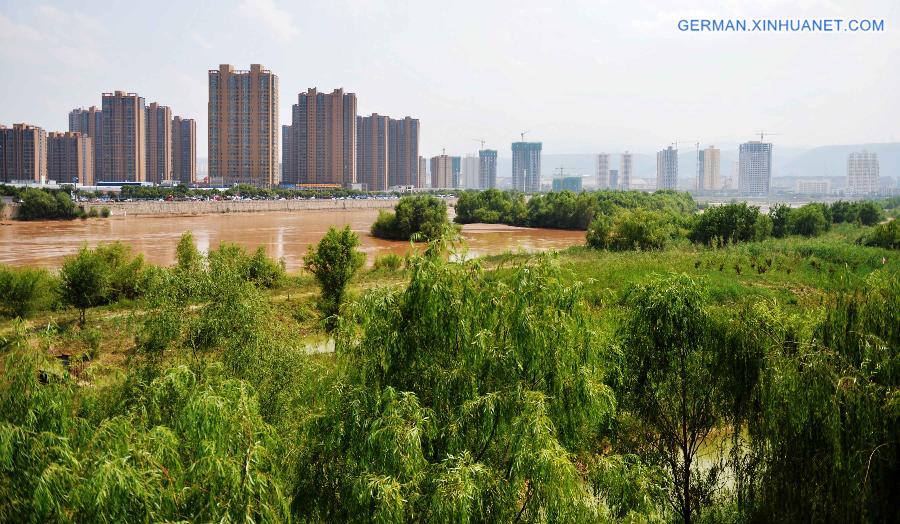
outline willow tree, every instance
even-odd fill
[[[896,502],[897,487],[900,482],[900,340],[900,280],[895,272],[880,270],[871,274],[862,288],[854,292],[839,294],[827,301],[823,317],[803,344],[788,344],[773,348],[769,358],[772,372],[766,374],[761,400],[762,414],[750,430],[755,447],[763,461],[754,505],[758,520],[771,521],[809,520],[839,522],[843,521],[896,522],[900,519],[900,507]]]
[[[309,246],[308,254],[304,258],[305,267],[315,276],[321,287],[320,309],[326,318],[326,325],[330,331],[335,326],[335,316],[339,313],[341,304],[344,298],[346,287],[352,277],[365,262],[365,255],[357,249],[359,245],[359,237],[347,226],[343,229],[330,228],[326,234],[315,247]]]
[[[610,419],[615,406],[611,390],[603,384],[596,336],[588,321],[579,285],[567,285],[550,261],[518,268],[506,277],[484,272],[477,263],[448,263],[435,254],[411,261],[411,279],[406,289],[373,291],[351,309],[336,333],[342,377],[327,390],[328,407],[308,421],[294,504],[314,517],[330,520],[397,522],[421,521],[492,522],[577,521],[591,518],[596,507],[571,455],[592,445],[600,427]]]
[[[58,372],[45,356],[26,348],[9,354],[4,362],[4,377],[0,390],[0,522],[160,522],[164,521],[271,522],[288,521],[290,516],[280,466],[283,453],[271,427],[264,423],[252,388],[244,382],[227,377],[220,365],[209,366],[200,375],[184,367],[173,367],[148,384],[130,391],[134,396],[123,403],[117,387],[99,391],[80,390],[66,373]]]
[[[736,407],[746,402],[746,392],[753,389],[759,372],[760,352],[740,349],[740,345],[729,341],[728,326],[711,311],[704,288],[685,274],[653,278],[630,289],[626,296],[630,315],[620,328],[623,341],[623,373],[622,396],[624,407],[646,427],[646,438],[657,459],[667,468],[671,483],[670,502],[683,521],[689,523],[699,515],[704,505],[712,501],[719,471],[717,467],[701,468],[698,462],[698,452],[718,429],[728,430]]]

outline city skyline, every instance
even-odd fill
[[[896,31],[848,35],[781,35],[751,36],[683,34],[675,29],[678,18],[707,15],[722,17],[748,14],[739,7],[700,2],[693,11],[670,11],[650,6],[621,6],[586,3],[561,10],[539,3],[481,6],[479,20],[469,20],[466,2],[442,13],[441,24],[461,26],[462,31],[436,31],[410,22],[433,18],[434,6],[330,2],[298,6],[272,0],[243,0],[221,4],[173,6],[146,12],[140,28],[124,22],[131,9],[97,3],[8,4],[0,7],[0,67],[36,82],[9,82],[0,87],[0,122],[33,124],[47,130],[66,130],[67,111],[96,100],[97,93],[118,90],[135,92],[149,100],[159,100],[198,121],[197,148],[202,159],[207,149],[205,71],[219,63],[263,63],[280,77],[286,93],[296,93],[303,85],[335,85],[360,94],[359,114],[415,115],[427,126],[420,147],[424,156],[438,154],[442,147],[459,154],[477,152],[471,137],[484,137],[488,146],[504,152],[522,130],[530,130],[547,152],[565,154],[612,150],[654,151],[677,135],[724,145],[741,142],[759,128],[777,132],[779,146],[804,147],[822,144],[897,142],[900,101],[882,94],[900,90],[900,73],[890,65],[900,49]],[[871,0],[850,8],[812,0],[799,7],[772,1],[754,13],[763,16],[847,16],[849,10],[892,19],[900,10],[896,3]],[[338,31],[342,44],[297,61],[290,50]],[[646,59],[649,50],[663,46],[677,59],[654,69]],[[437,71],[445,66],[430,57],[444,54],[462,64],[449,76]],[[516,29],[540,21],[548,38],[530,38]],[[291,97],[282,96],[278,125],[287,124]],[[536,104],[538,92],[554,90],[557,104]],[[700,65],[723,73],[694,80],[693,70]],[[241,32],[254,41],[249,46],[230,35]],[[386,36],[377,29],[387,24],[399,28]],[[841,119],[821,119],[822,114],[841,114]],[[65,35],[57,31],[61,20],[67,20]],[[145,45],[154,35],[161,47]],[[765,74],[766,86],[751,80]],[[854,92],[852,109],[845,93]],[[665,75],[664,88],[654,79]],[[595,82],[613,76],[618,82]],[[779,52],[790,38],[789,50]],[[573,47],[573,39],[587,42]]]

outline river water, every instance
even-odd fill
[[[64,257],[73,254],[85,243],[92,247],[103,242],[121,241],[130,245],[150,262],[159,265],[171,265],[175,258],[175,249],[181,235],[186,231],[192,232],[199,249],[206,251],[224,241],[238,243],[250,249],[263,245],[271,257],[283,258],[289,271],[299,268],[309,245],[317,243],[330,227],[348,225],[360,235],[361,245],[370,265],[377,255],[391,252],[403,255],[410,249],[409,242],[388,241],[372,237],[368,231],[379,213],[375,208],[354,210],[336,210],[221,214],[193,216],[126,216],[87,220],[22,222],[6,221],[0,223],[0,264],[58,268]],[[522,250],[529,252],[561,248],[584,243],[584,232],[510,227],[501,225],[472,224],[464,226],[462,233],[470,257]]]

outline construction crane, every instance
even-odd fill
[[[757,134],[759,134],[760,138],[760,142],[764,141],[765,136],[774,136],[781,135],[781,133],[774,133],[763,131],[758,131]]]
[[[693,140],[677,139],[673,141],[674,148],[677,152],[679,143],[688,143],[693,142],[695,146],[695,151],[696,157],[695,157],[697,168],[697,172],[695,176],[695,187],[699,188],[700,184],[700,180],[699,161],[700,152],[699,148],[700,144],[699,141]]]
[[[525,141],[524,138],[525,134],[530,133],[530,131],[525,130],[527,131],[522,131],[520,134],[521,141],[523,142]]]
[[[481,148],[481,150],[484,150],[484,145],[485,147],[486,140],[482,138],[478,139],[471,139],[477,142],[480,142]]]

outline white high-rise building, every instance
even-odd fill
[[[739,145],[739,190],[742,194],[752,196],[763,196],[769,193],[771,177],[772,157],[773,144],[759,141],[752,141]]]
[[[609,154],[603,153],[597,155],[597,185],[599,189],[611,189],[609,175]]]
[[[463,189],[479,189],[479,157],[469,154],[462,159],[461,168],[459,187]]]
[[[621,155],[619,175],[619,187],[623,190],[629,190],[631,187],[631,182],[633,170],[633,155],[627,151]]]
[[[849,194],[856,195],[865,195],[879,192],[879,161],[876,153],[865,151],[850,153],[848,156],[847,166],[848,190]]]
[[[662,150],[657,153],[657,189],[676,189],[678,178],[678,150],[671,146]]]

